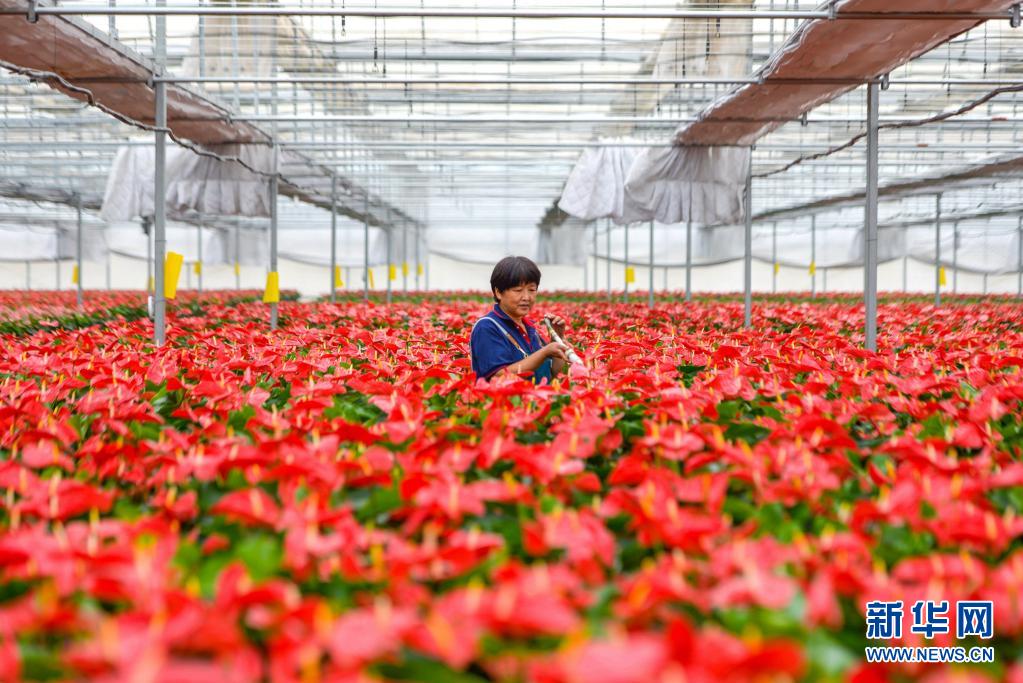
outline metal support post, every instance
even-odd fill
[[[337,287],[336,276],[337,269],[336,256],[337,228],[336,199],[336,188],[337,180],[336,175],[332,174],[331,181],[331,227],[330,250],[330,303],[336,303],[336,291]]]
[[[76,203],[77,226],[76,235],[76,261],[77,275],[76,279],[77,291],[76,299],[78,308],[82,308],[84,304],[83,287],[82,253],[83,243],[82,204],[82,198],[80,193],[75,195]]]
[[[106,253],[106,273],[105,271],[106,288],[108,291],[112,289],[112,257],[109,248]]]
[[[648,303],[648,307],[652,309],[654,306],[654,221],[651,219],[649,226],[649,282]]]
[[[902,289],[903,293],[908,292],[908,256],[904,256],[902,266]]]
[[[599,263],[598,258],[598,245],[597,225],[595,221],[593,224],[592,249],[593,273],[593,290],[595,293],[599,292],[598,271],[598,267]]]
[[[203,219],[201,214],[200,214],[196,231],[197,237],[197,282],[198,294],[202,296],[203,290],[203,279],[204,275],[203,260]]]
[[[147,245],[146,258],[145,256],[147,273],[146,278],[146,285],[147,295],[151,295],[153,291],[152,283],[154,282],[153,265],[154,241],[154,230],[152,222],[149,217],[143,217],[141,221],[142,227],[146,237]]]
[[[369,258],[369,194],[367,189],[365,193],[364,202],[364,295],[364,301],[369,302],[369,275],[370,271]]]
[[[386,288],[386,304],[392,304],[392,283],[391,272],[394,267],[393,262],[392,239],[392,228],[389,219],[385,234],[386,240],[386,258],[387,264],[384,277],[386,278],[387,287]]]
[[[607,218],[606,233],[606,269],[607,297],[609,303],[612,299],[611,268],[611,220]]]
[[[865,334],[866,348],[871,351],[877,351],[877,287],[878,265],[878,169],[879,135],[878,127],[880,90],[878,83],[872,82],[868,84],[867,96],[868,102],[866,195],[865,208],[865,253],[864,258]]]
[[[152,229],[154,249],[153,258],[154,282],[153,300],[154,328],[154,344],[161,347],[166,341],[165,263],[166,243],[166,133],[167,115],[166,84],[156,83],[154,87],[156,96],[155,130],[154,219]],[[166,29],[164,17],[157,17],[158,43],[164,46],[157,52],[163,54],[165,50]]]
[[[278,84],[276,78],[278,74],[278,55],[279,43],[277,29],[278,24],[273,22],[271,49],[270,73],[275,79],[271,86],[271,100],[270,105],[271,115],[273,119],[270,130],[272,146],[272,175],[270,181],[270,272],[276,273],[278,293],[280,289],[280,278],[278,270],[279,176],[280,161],[277,118],[278,114]],[[270,302],[270,330],[277,330],[279,321],[279,302]],[[256,52],[256,61],[258,61],[259,44],[258,40],[253,42]],[[255,89],[257,112],[259,111],[259,90]]]
[[[25,264],[25,287],[26,291],[31,291],[31,261],[26,259]]]
[[[744,198],[745,225],[744,238],[744,324],[747,328],[751,326],[752,308],[752,150],[747,174]]]
[[[236,290],[240,290],[240,219],[236,218],[234,234],[235,238],[234,243],[234,256],[235,282]]]
[[[403,293],[408,293],[408,265],[407,232],[407,225],[403,223],[402,232],[402,279]]]
[[[816,298],[816,215],[814,213],[811,217],[811,298]]]
[[[61,290],[61,262],[58,254],[54,261],[55,265],[55,280],[56,284],[55,289],[59,291]]]
[[[952,267],[953,271],[952,275],[953,281],[953,294],[958,294],[958,260],[959,238],[959,225],[958,221],[953,221],[953,256]]]
[[[773,294],[777,292],[777,277],[778,273],[777,246],[777,221],[772,224],[772,292]]]
[[[687,220],[686,237],[686,255],[685,278],[685,301],[692,302],[692,239],[693,235],[692,228],[692,210],[690,205],[690,214]]]
[[[1017,299],[1023,298],[1023,214],[1018,217],[1017,238]]]
[[[414,231],[415,239],[415,262],[416,266],[415,281],[415,287],[416,291],[421,291],[420,282],[421,256],[421,241],[420,228],[418,227]]]
[[[278,144],[274,137],[273,146],[273,173],[270,180],[270,271],[274,273],[278,272],[278,191],[279,187],[278,178]],[[278,302],[271,302],[270,307],[270,329],[275,331],[278,327],[279,317],[279,306]],[[278,289],[280,281],[278,273]]]
[[[629,285],[628,281],[629,267],[629,230],[630,224],[624,225],[624,282],[623,301],[628,301]]]
[[[935,240],[935,270],[934,274],[935,290],[934,306],[941,306],[941,226],[942,218],[941,211],[942,207],[941,204],[942,196],[939,192],[936,196]]]

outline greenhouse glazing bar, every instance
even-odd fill
[[[331,77],[294,75],[287,77],[204,77],[172,76],[153,78],[153,82],[161,81],[172,84],[258,84],[381,85],[624,85],[740,85],[759,84],[803,86],[808,84],[859,85],[868,83],[870,79],[856,78],[773,78],[768,80],[756,78],[737,78],[686,77],[669,79],[625,77],[614,78],[602,77],[547,78],[533,77],[455,77],[440,78],[420,77],[353,77],[347,76]],[[980,79],[935,78],[931,79],[901,79],[889,81],[891,87],[907,85],[918,86],[989,86],[993,87],[1018,85],[1020,81],[1009,79]],[[85,84],[94,80],[89,78],[79,78],[74,81],[79,84]],[[142,80],[132,81],[126,79],[120,82],[148,82]],[[96,79],[109,84],[111,79]]]
[[[526,10],[434,9],[416,8],[394,9],[335,7],[330,8],[269,6],[165,6],[158,2],[157,6],[112,6],[106,5],[32,6],[31,10],[3,9],[0,14],[28,16],[31,11],[40,16],[52,15],[149,16],[300,16],[306,17],[439,18],[489,19],[494,18],[523,19],[708,19],[843,20],[882,20],[915,21],[919,20],[960,21],[1012,20],[1011,11],[997,12],[840,12],[834,14],[827,10],[802,11],[798,10],[613,10],[609,11],[549,10]]]
[[[439,142],[435,143],[355,142],[320,142],[313,140],[288,141],[283,146],[291,150],[339,150],[351,152],[386,151],[484,150],[497,149],[525,150],[550,149],[579,150],[593,148],[623,148],[638,149],[682,146],[747,147],[743,145],[678,145],[658,139],[647,142],[622,143],[593,141],[567,142],[475,143]],[[922,147],[912,144],[886,144],[884,152],[912,152],[916,154],[945,154],[953,152],[981,152],[1019,149],[1019,143],[1010,139],[1000,143],[982,144],[944,144],[940,147]],[[116,150],[122,147],[151,146],[151,142],[134,139],[108,142],[97,141],[89,142],[75,141],[74,151]],[[55,151],[68,151],[67,143],[41,142],[22,142],[0,141],[0,149],[6,150]],[[827,149],[828,145],[824,143],[799,143],[793,142],[758,145],[758,150],[801,152]],[[349,164],[364,164],[365,160],[354,159],[343,162]]]
[[[329,123],[399,124],[405,126],[424,123],[497,124],[579,123],[584,124],[634,124],[676,126],[681,123],[692,123],[705,121],[697,117],[601,116],[584,115],[580,116],[432,116],[310,115],[228,115],[222,116],[192,117],[178,117],[177,121],[224,121],[229,119],[234,122]],[[979,124],[985,125],[984,130],[997,128],[992,124],[1003,124],[1007,127],[1023,123],[1023,119],[1000,117],[995,121],[974,116],[947,119],[933,122],[932,126]],[[733,117],[710,120],[714,124],[737,123],[793,123],[799,121],[795,116],[780,117]],[[805,125],[840,125],[845,126],[862,125],[862,119],[830,118],[806,119]],[[896,118],[881,118],[879,122],[888,125],[916,125],[919,119]]]
[[[369,77],[322,77],[298,75],[286,78],[270,77],[202,77],[173,76],[154,78],[153,80],[176,84],[263,84],[278,83],[282,84],[359,85],[435,85],[454,84],[477,85],[691,85],[731,85],[752,84],[762,82],[755,78],[681,78],[663,79],[626,77],[614,78],[603,77],[585,78],[495,77],[457,77],[439,78],[398,76],[389,78]],[[834,79],[835,84],[852,84],[866,82],[859,79]],[[791,80],[792,84],[821,83],[820,79]],[[76,83],[88,83],[91,79],[76,79]],[[980,84],[989,84],[988,80]],[[935,82],[939,86],[945,83]],[[110,82],[107,78],[102,82]]]
[[[99,5],[33,6],[34,13],[39,16],[53,15],[90,16],[266,16],[404,18],[506,19],[632,19],[639,20],[662,19],[764,19],[787,20],[828,19],[833,17],[828,11],[760,10],[612,10],[594,11],[572,10],[534,10],[435,9],[417,8],[389,9],[356,7],[260,6],[248,5],[226,6],[166,6],[159,2],[156,6],[136,5],[109,6]],[[860,19],[874,18],[883,19],[986,19],[1009,18],[1009,14],[951,13],[936,15],[938,13],[850,13],[839,14],[839,18]],[[26,10],[2,9],[0,14],[13,15],[27,15]]]

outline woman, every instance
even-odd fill
[[[518,375],[530,374],[533,382],[551,381],[552,376],[567,367],[566,346],[557,342],[545,343],[534,326],[526,317],[535,305],[541,270],[529,259],[524,257],[505,257],[494,267],[490,283],[495,302],[493,310],[476,322],[471,333],[470,344],[472,368],[477,377],[488,380],[504,370]],[[559,337],[564,335],[565,321],[559,316],[548,316]]]

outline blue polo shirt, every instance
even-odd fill
[[[483,378],[488,380],[500,370],[543,348],[546,344],[540,337],[536,329],[527,323],[524,330],[513,321],[495,304],[492,311],[477,321],[473,328],[470,339],[470,347],[472,368],[478,379]],[[533,382],[538,384],[545,380],[550,383],[552,376],[552,362],[549,357],[533,374]]]

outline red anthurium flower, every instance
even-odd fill
[[[280,516],[280,509],[277,503],[264,490],[257,488],[252,488],[225,494],[210,510],[210,514],[220,514],[230,519],[249,525],[275,527]]]
[[[327,638],[326,645],[332,659],[338,666],[348,670],[357,669],[365,664],[387,658],[397,653],[402,642],[419,622],[412,610],[392,605],[385,601],[380,601],[374,607],[350,611],[337,619]]]
[[[74,470],[74,463],[69,457],[61,452],[57,443],[52,441],[38,441],[24,447],[21,451],[21,460],[25,465],[34,469],[43,469],[47,467],[58,467],[66,471]]]

